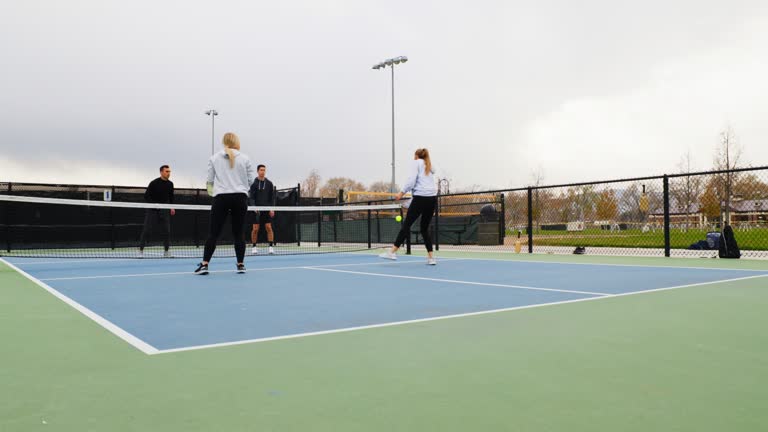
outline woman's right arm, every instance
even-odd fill
[[[419,172],[419,164],[417,160],[413,160],[409,168],[409,174],[407,179],[401,190],[401,193],[404,194],[412,191],[416,183]]]
[[[215,169],[213,163],[213,158],[210,158],[208,162],[206,185],[209,196],[213,196],[213,186],[215,175]]]

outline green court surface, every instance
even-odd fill
[[[139,351],[0,262],[0,431],[577,431],[768,431],[768,277],[489,314],[332,334],[150,356]],[[554,262],[768,270],[768,262],[691,259],[448,253],[440,255]]]

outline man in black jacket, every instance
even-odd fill
[[[140,257],[143,257],[144,248],[146,247],[147,238],[156,227],[160,229],[163,237],[164,253],[164,257],[170,257],[169,246],[170,248],[170,217],[176,214],[174,209],[146,209],[145,216],[144,225],[140,240]],[[172,204],[174,200],[174,188],[173,184],[169,179],[172,172],[167,164],[160,167],[160,176],[151,182],[146,189],[144,197],[147,203],[153,203]]]
[[[250,196],[254,206],[275,206],[275,196],[273,183],[265,177],[266,171],[266,165],[260,164],[257,168],[257,177],[250,188]],[[272,222],[275,212],[271,210],[258,212],[254,215],[254,219],[251,238],[253,245],[252,254],[259,254],[257,246],[258,236],[260,226],[264,225],[269,243],[268,254],[274,254],[274,234],[272,226]]]

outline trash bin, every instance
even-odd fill
[[[500,245],[499,226],[499,222],[479,222],[478,225],[478,245]]]

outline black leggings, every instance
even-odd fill
[[[437,197],[433,196],[414,196],[411,204],[408,209],[406,217],[402,227],[396,238],[394,245],[399,248],[404,242],[407,236],[409,236],[411,227],[421,215],[420,227],[420,231],[423,238],[425,246],[428,252],[433,252],[433,245],[431,236],[429,230],[429,226],[435,211],[437,201]]]
[[[210,231],[205,246],[203,261],[208,262],[212,257],[216,248],[217,241],[220,235],[226,220],[228,214],[231,214],[231,225],[237,259],[237,263],[243,263],[245,252],[244,227],[244,223],[247,210],[247,195],[243,193],[234,193],[232,194],[219,194],[214,197],[211,212]]]

